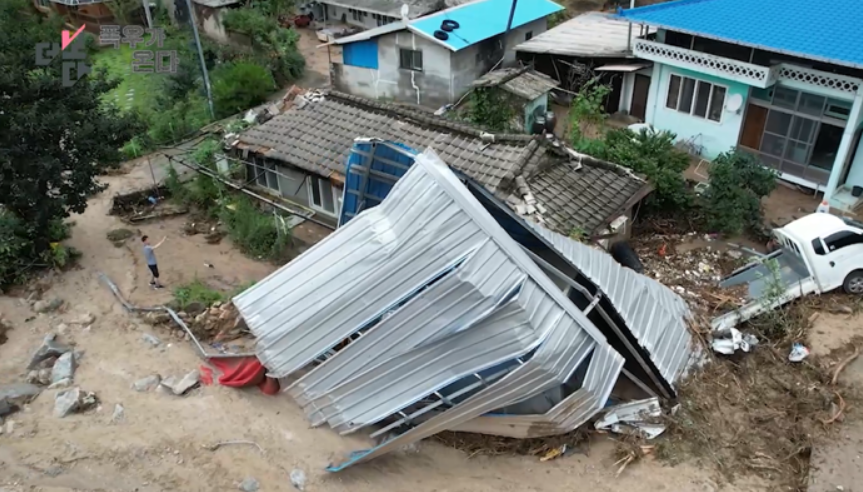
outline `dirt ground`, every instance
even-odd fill
[[[297,83],[298,86],[305,88],[321,88],[329,86],[329,58],[327,48],[317,48],[322,43],[317,38],[314,30],[307,28],[297,28],[300,35],[298,46],[300,52],[306,60],[306,70],[304,75]]]
[[[56,390],[46,390],[23,411],[8,417],[0,438],[0,487],[4,492],[89,490],[126,491],[201,491],[234,490],[245,477],[255,477],[264,491],[293,491],[288,475],[293,468],[305,470],[308,491],[444,492],[557,491],[568,490],[627,491],[639,488],[657,491],[756,491],[764,488],[741,479],[734,486],[716,483],[709,472],[689,463],[668,467],[650,459],[630,465],[620,476],[615,476],[614,443],[605,436],[595,436],[588,455],[578,454],[543,463],[533,456],[469,457],[430,440],[413,449],[334,475],[323,470],[334,456],[370,445],[363,436],[341,437],[328,429],[310,429],[298,407],[286,396],[267,397],[255,390],[247,391],[207,385],[184,397],[132,391],[132,382],[152,374],[181,376],[201,365],[191,345],[142,323],[125,312],[97,278],[104,271],[135,304],[154,305],[169,299],[169,291],[150,291],[136,242],[118,249],[105,238],[106,232],[123,224],[107,213],[113,193],[145,186],[151,179],[145,162],[139,162],[130,174],[105,178],[111,188],[93,199],[86,213],[76,217],[71,245],[84,252],[79,268],[54,277],[44,299],[59,297],[66,302],[61,312],[36,316],[26,302],[14,295],[0,298],[0,312],[11,324],[6,344],[0,345],[0,384],[23,381],[27,361],[44,336],[86,310],[97,317],[90,329],[72,325],[60,338],[85,352],[75,376],[75,385],[99,395],[99,409],[58,419],[51,414]],[[169,237],[157,252],[168,287],[195,278],[227,286],[265,277],[275,266],[252,261],[232,249],[228,241],[209,246],[200,235],[184,238],[180,233],[181,219],[146,225],[140,231],[156,238]],[[250,440],[261,446],[235,445],[212,451],[202,448],[219,441]],[[141,339],[146,332],[163,339],[162,348],[152,348]],[[111,422],[116,403],[125,407],[125,417],[118,423]]]

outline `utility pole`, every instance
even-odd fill
[[[153,20],[150,8],[149,0],[142,0],[143,5],[148,26],[151,30],[154,26]]]
[[[215,114],[211,90],[211,86],[200,40],[193,7],[190,0],[184,0],[188,9],[190,22],[192,26],[193,31],[198,53],[206,91],[211,116],[215,121]]]
[[[501,64],[505,58],[508,38],[508,36],[511,30],[514,16],[518,0],[512,0],[511,8],[509,16],[506,30],[503,37],[503,55],[501,60]]]
[[[626,49],[627,54],[631,54],[632,33],[633,27],[631,20],[628,24],[627,45],[627,51]],[[630,9],[635,9],[635,0],[630,0]]]

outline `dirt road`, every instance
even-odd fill
[[[114,247],[105,237],[106,232],[123,225],[107,213],[113,193],[145,186],[150,176],[145,161],[127,175],[105,178],[110,189],[92,200],[86,213],[73,218],[76,222],[70,244],[84,252],[79,268],[55,277],[43,298],[59,297],[65,301],[65,312],[36,316],[24,300],[14,296],[0,298],[0,313],[12,323],[8,342],[0,346],[0,384],[23,381],[30,355],[45,335],[84,310],[97,317],[89,329],[73,325],[59,338],[85,351],[75,378],[75,384],[100,396],[100,409],[59,419],[52,415],[55,390],[46,390],[24,411],[8,417],[0,438],[0,491],[204,491],[237,490],[237,484],[247,476],[259,480],[262,491],[294,491],[288,476],[293,468],[303,469],[308,478],[306,491],[398,492],[611,491],[669,491],[764,490],[754,486],[719,487],[706,472],[691,464],[671,468],[652,461],[633,464],[616,478],[612,442],[597,437],[588,456],[579,454],[544,463],[530,457],[472,457],[432,442],[422,442],[417,448],[333,476],[322,469],[335,455],[368,446],[364,437],[341,437],[328,429],[310,429],[297,406],[286,396],[267,397],[259,393],[209,385],[185,397],[132,391],[131,383],[150,374],[183,375],[201,364],[190,344],[147,326],[125,313],[98,279],[99,271],[108,274],[133,303],[155,305],[170,298],[170,291],[150,291],[137,242],[130,239],[130,247]],[[229,286],[264,277],[275,267],[243,257],[226,242],[209,246],[201,236],[182,237],[180,219],[143,226],[140,232],[169,239],[157,252],[168,286],[196,278]],[[202,447],[228,440],[252,440],[265,451],[246,445],[227,446],[213,452]],[[143,333],[151,333],[162,339],[163,348],[153,348],[142,340]],[[116,403],[125,407],[125,419],[114,424],[112,417]]]

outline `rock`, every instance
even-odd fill
[[[36,301],[33,306],[34,311],[38,313],[45,313],[49,312],[54,311],[61,307],[63,303],[63,300],[59,298],[54,298],[49,301],[43,300]]]
[[[72,380],[74,376],[75,366],[75,360],[73,352],[67,352],[58,358],[53,367],[51,375],[51,381],[52,385],[57,383],[65,379]]]
[[[182,395],[193,388],[197,386],[200,382],[200,374],[198,370],[193,370],[182,378],[182,379],[173,385],[172,390],[175,395]]]
[[[117,423],[121,422],[125,420],[125,412],[124,408],[121,404],[117,403],[115,406],[114,411],[112,417],[112,422]]]
[[[161,311],[147,313],[144,317],[145,322],[151,325],[158,325],[166,323],[171,320],[171,316],[167,312]]]
[[[65,378],[53,383],[49,387],[48,385],[48,389],[62,389],[70,387],[72,384],[72,379],[68,378]]]
[[[65,335],[68,331],[69,328],[67,324],[63,323],[62,323],[57,326],[56,330],[59,335]]]
[[[163,378],[157,388],[158,392],[166,394],[173,394],[173,389],[177,382],[177,378],[172,376],[169,377],[164,379]]]
[[[155,388],[160,384],[161,380],[161,375],[155,374],[135,381],[132,385],[132,389],[138,392],[146,392],[151,390]]]
[[[249,477],[243,480],[239,485],[239,490],[246,492],[257,492],[260,488],[257,480],[253,478]]]
[[[86,410],[98,404],[98,398],[94,392],[86,392],[79,400],[79,410],[81,411]]]
[[[94,322],[96,318],[93,314],[89,312],[85,312],[77,317],[70,322],[72,323],[82,325],[89,325]]]
[[[81,392],[79,388],[75,387],[58,393],[55,397],[54,416],[58,418],[63,418],[79,409],[80,406]]]
[[[206,307],[203,303],[197,302],[191,302],[185,306],[184,311],[189,315],[194,317],[206,311]]]
[[[51,357],[58,357],[72,350],[72,348],[64,344],[57,342],[55,334],[49,334],[44,338],[43,343],[33,355],[27,369],[34,369],[43,361]]]
[[[849,315],[854,313],[853,309],[851,307],[844,305],[837,305],[839,306],[834,306],[830,308],[830,311],[836,314],[849,314]]]
[[[40,394],[41,388],[33,384],[23,383],[11,383],[13,384],[0,385],[0,416],[10,414],[31,401]]]
[[[303,492],[306,482],[306,476],[303,470],[299,469],[295,469],[291,471],[290,476],[291,482],[294,487]]]
[[[154,347],[158,347],[161,345],[161,341],[156,337],[153,335],[148,333],[144,333],[141,338],[147,343]]]

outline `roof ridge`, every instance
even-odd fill
[[[399,117],[405,118],[426,126],[435,127],[481,139],[483,134],[492,134],[495,142],[528,144],[533,140],[538,140],[535,136],[523,134],[496,134],[473,125],[453,121],[430,113],[426,113],[420,110],[411,109],[401,105],[385,103],[358,96],[347,94],[339,91],[331,90],[326,93],[327,97],[333,98],[349,104],[387,113]]]
[[[715,0],[676,0],[668,2],[660,3],[641,7],[637,7],[633,9],[624,9],[618,6],[617,17],[625,17],[627,16],[626,12],[638,11],[639,12],[654,12],[676,7],[682,5],[687,5],[705,2],[711,2]]]

